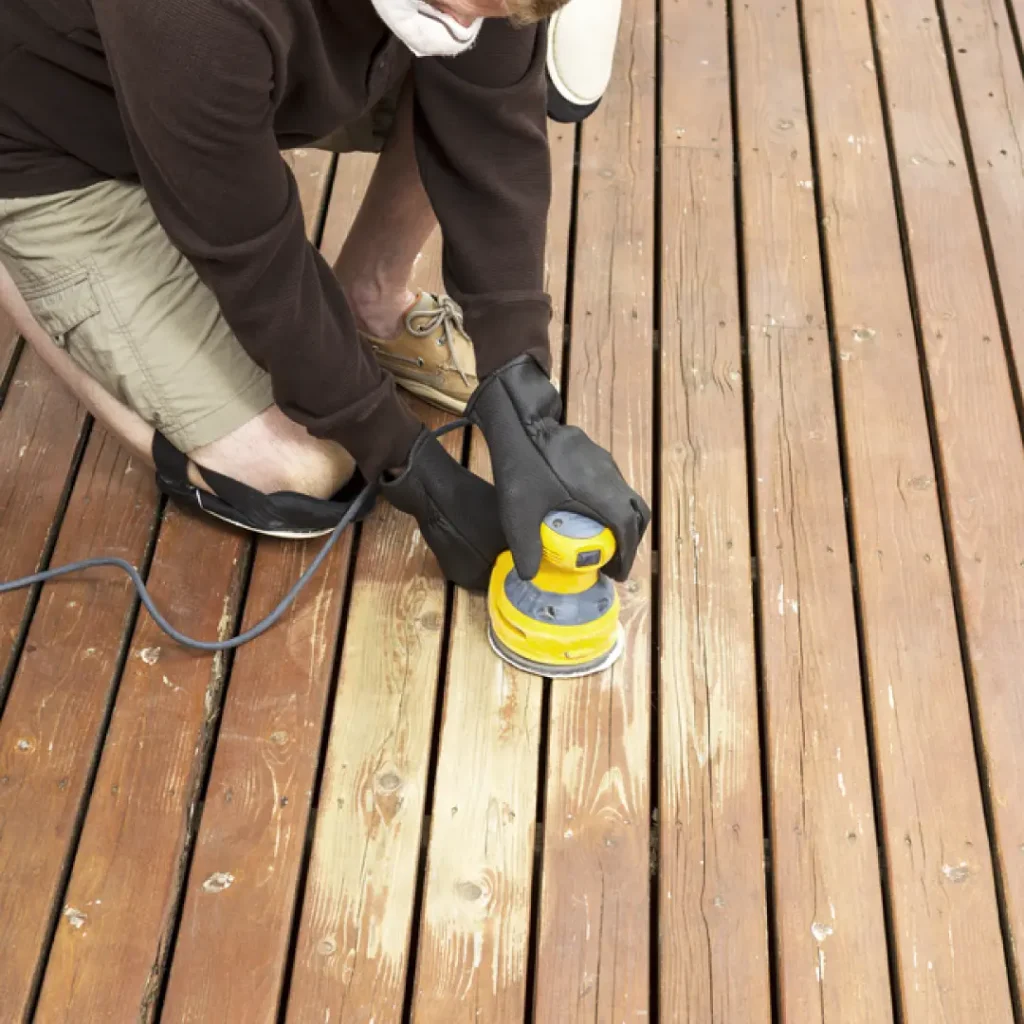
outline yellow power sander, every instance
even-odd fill
[[[569,512],[555,512],[548,515],[541,525],[542,555],[541,567],[533,580],[524,580],[517,571],[510,551],[500,554],[491,573],[488,593],[489,639],[496,654],[517,668],[546,677],[582,677],[610,667],[622,654],[624,642],[618,595],[612,580],[600,572],[615,554],[615,539],[608,528],[582,515]]]

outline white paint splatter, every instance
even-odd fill
[[[891,682],[888,687],[888,700],[890,708],[893,710],[895,709],[895,704],[894,691]]]
[[[833,934],[834,930],[831,925],[814,922],[811,928],[812,935],[819,944]]]
[[[837,777],[838,787],[840,791],[841,795],[846,796],[846,789],[844,781],[843,773],[839,772]]]
[[[230,887],[235,880],[233,874],[225,872],[216,872],[204,881],[202,885],[203,891],[209,893],[220,893]]]
[[[139,656],[144,663],[151,666],[155,664],[159,659],[161,652],[160,646],[141,649]]]
[[[70,906],[66,906],[63,911],[63,915],[67,920],[70,926],[79,931],[85,924],[87,920],[87,916],[79,910]]]
[[[942,873],[949,881],[958,884],[965,882],[969,876],[969,866],[965,861],[957,865],[952,865],[946,864],[942,866]]]
[[[785,612],[784,589],[784,585],[780,584],[777,597],[778,609],[778,615],[783,616]]]

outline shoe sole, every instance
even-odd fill
[[[453,397],[430,386],[419,382],[404,379],[396,375],[396,383],[403,388],[429,404],[448,412],[460,415],[465,412],[467,402]]]

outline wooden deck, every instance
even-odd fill
[[[170,643],[139,608],[124,578],[106,571],[0,599],[0,1021],[465,1022],[996,1024],[1024,1020],[1024,454],[1019,367],[1024,366],[1024,80],[1021,0],[626,0],[614,86],[581,131],[552,126],[555,195],[548,248],[554,346],[570,418],[610,448],[657,513],[623,596],[628,655],[602,678],[551,683],[502,667],[488,650],[483,601],[447,590],[411,521],[383,507],[341,542],[282,625],[232,657],[198,657]],[[160,503],[149,473],[121,452],[0,326],[0,579],[105,551],[143,565],[158,603],[191,635],[226,635],[264,615],[318,550],[316,545],[258,542]],[[373,163],[293,152],[312,237],[330,259],[338,252]],[[487,471],[480,438],[447,437],[450,449]],[[422,258],[421,283],[438,282],[437,244]]]

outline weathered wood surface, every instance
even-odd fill
[[[293,1020],[318,1022],[660,1020],[1009,1021],[1020,990],[1019,940],[1024,891],[1020,761],[1024,530],[1024,459],[1008,355],[1021,359],[1017,272],[1022,168],[1016,137],[1024,89],[1013,22],[1024,14],[1021,0],[801,0],[664,0],[657,63],[654,0],[626,2],[612,89],[582,129],[577,202],[574,128],[551,124],[555,186],[547,255],[556,381],[568,333],[567,407],[659,507],[630,585],[622,587],[630,650],[611,674],[553,685],[501,665],[488,650],[483,599],[448,592],[412,523],[385,506],[345,539],[281,625],[232,659],[190,654],[165,641],[116,575],[97,573],[44,588],[31,625],[28,593],[0,598],[0,765],[0,918],[18,938],[12,955],[0,958],[0,1021],[20,1021],[40,995],[35,1019]],[[143,560],[156,520],[152,481],[94,429],[83,452],[85,417],[27,349],[20,354],[0,324],[0,579],[34,569],[56,538],[55,562],[103,548]],[[172,509],[156,538],[153,591],[178,625],[205,636],[233,628],[251,542]],[[285,154],[325,259],[337,257],[374,160],[298,149]],[[318,545],[258,543],[243,621],[266,612]],[[438,235],[417,265],[414,285],[439,288]],[[489,472],[480,436],[470,442],[471,466]],[[195,564],[216,576],[197,591]]]
[[[55,380],[36,353],[26,349],[19,358],[4,405],[0,411],[0,487],[0,579],[7,580],[29,574],[40,568],[47,548],[59,523],[57,517],[62,505],[86,420],[85,414],[72,395]],[[0,597],[0,708],[6,693],[14,654],[32,598],[32,590],[21,590]]]
[[[508,667],[494,658],[486,637],[487,613],[483,597],[455,594],[437,772],[412,1008],[413,1021],[491,1021],[497,1024],[522,1020],[531,995],[526,988],[530,939],[538,775],[541,736],[542,680]],[[547,288],[554,302],[550,337],[554,379],[560,379],[574,140],[570,130],[551,127],[554,198],[547,239]],[[471,439],[470,467],[481,476],[489,476],[489,462],[483,437],[477,432]]]
[[[1024,371],[1024,293],[1019,286],[1024,267],[1020,246],[1024,218],[1024,81],[1009,11],[1003,5],[986,0],[944,0],[943,9],[948,35],[948,51],[958,78],[962,107],[976,172],[985,223],[991,242],[995,267],[1018,375]]]
[[[650,1011],[650,858],[651,532],[638,555],[630,581],[621,588],[626,650],[618,665],[596,677],[552,682],[544,805],[543,846],[534,1019],[563,1021],[643,1019]],[[644,495],[652,496],[653,393],[655,46],[654,4],[644,0],[624,3],[616,57],[618,72],[598,111],[583,125],[570,351],[566,392],[566,416],[612,452],[626,478]]]
[[[771,1020],[755,643],[749,534],[743,374],[736,242],[727,17],[725,1],[676,0],[662,8],[663,39],[661,313],[660,702],[659,902],[661,1019],[756,1023]]]
[[[165,1020],[274,1020],[284,981],[309,817],[348,574],[353,533],[343,537],[277,627],[235,654],[200,825],[196,840],[163,1011]],[[268,614],[320,550],[323,540],[299,543],[264,540],[257,545],[243,623],[247,629]],[[326,154],[300,150],[287,154],[302,197],[308,233],[315,234],[328,184]]]
[[[864,645],[895,946],[899,1001],[903,1021],[1009,1021],[1012,1015],[972,733],[910,305],[905,281],[883,120],[866,9],[837,0],[807,0],[804,14],[833,316]]]
[[[6,1012],[19,1018],[30,1006],[37,970],[44,957],[52,918],[77,837],[77,826],[89,795],[91,776],[102,746],[106,716],[117,685],[123,644],[132,620],[135,592],[125,575],[107,568],[44,586],[0,723],[0,919],[5,953],[0,958],[0,987]],[[157,495],[151,475],[98,427],[91,436],[54,553],[54,564],[87,558],[99,551],[141,564],[156,525]]]
[[[38,1012],[39,1020],[104,1020],[124,1016],[150,1020],[167,961],[206,764],[214,736],[226,677],[224,656],[199,655],[171,643],[146,613],[141,615],[133,636],[43,982]],[[227,636],[233,631],[241,590],[247,541],[239,532],[168,507],[158,539],[149,584],[153,598],[169,620],[186,633],[206,639]],[[226,873],[210,880],[212,890],[231,884]],[[204,585],[198,588],[195,566],[203,565]]]
[[[4,312],[0,311],[0,403],[1,405],[6,392],[4,386],[9,374],[13,369],[13,360],[17,351],[18,335],[10,319]]]
[[[1024,692],[1020,685],[1024,651],[1024,451],[975,202],[960,132],[942,37],[930,0],[876,0],[878,39],[889,103],[895,160],[905,217],[925,367],[933,412],[956,579],[959,589],[970,681],[994,828],[996,864],[1002,876],[1007,921],[1014,940],[1013,963],[1018,989],[1023,981],[1019,945],[1024,929],[1024,754],[1019,738],[1024,730]],[[971,873],[977,865],[973,857],[962,857]]]
[[[784,1019],[801,1021],[838,1019],[876,1024],[892,1019],[883,910],[839,455],[828,333],[826,323],[796,7],[787,0],[769,0],[735,8],[735,59],[749,350],[766,744],[771,820],[771,851],[779,1006]]]

